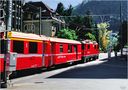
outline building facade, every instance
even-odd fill
[[[1,3],[0,8],[2,10],[4,10],[4,17],[0,19],[1,21],[5,22],[6,28],[6,29],[10,31],[10,30],[15,31],[22,31],[22,17],[23,13],[22,15],[23,10],[22,9],[24,2],[24,0],[0,0],[0,5]],[[1,15],[2,17],[2,12]]]
[[[56,32],[57,31],[61,28],[63,27],[65,22],[57,18],[58,14],[50,8],[45,4],[42,2],[29,2],[25,4],[23,8],[24,12],[23,21],[24,19],[23,24],[23,28],[24,32],[34,33],[38,34],[42,34],[48,36],[55,36]]]

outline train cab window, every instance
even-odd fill
[[[88,49],[90,49],[90,45],[88,45]]]
[[[68,53],[71,53],[72,51],[72,45],[69,44],[68,47]]]
[[[37,53],[37,42],[29,42],[29,53]]]
[[[63,45],[60,45],[60,52],[63,52]]]
[[[13,41],[13,52],[22,53],[24,53],[24,42],[22,41]]]
[[[96,45],[94,45],[95,50],[96,49]]]
[[[0,52],[1,54],[5,53],[5,43],[7,43],[3,40],[0,40]]]
[[[97,49],[99,49],[99,46],[97,44]]]

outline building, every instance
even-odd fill
[[[15,31],[22,31],[22,21],[23,23],[22,18],[23,13],[22,15],[23,9],[22,9],[24,2],[24,0],[13,0],[12,3],[12,30]]]
[[[3,8],[4,12],[4,17],[0,20],[4,21],[7,29],[7,30],[11,31],[9,30],[16,31],[22,31],[22,10],[23,12],[22,7],[24,3],[24,0],[0,0],[0,5],[1,3],[0,7],[1,5],[0,9],[2,10]]]
[[[5,0],[0,0],[0,32],[4,32],[6,30],[5,25],[5,10],[6,6],[5,8],[6,5]]]
[[[23,24],[23,31],[26,32],[32,33],[41,34],[48,36],[55,36],[56,31],[57,31],[63,27],[65,22],[57,18],[58,14],[50,8],[45,4],[42,2],[29,2],[25,4],[23,8],[24,12],[23,21],[24,19]]]

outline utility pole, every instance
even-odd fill
[[[41,26],[42,22],[41,24],[42,20],[42,10],[40,6],[39,9],[39,35],[43,34],[41,33],[41,29],[42,25]]]
[[[12,25],[12,0],[9,0],[5,3],[9,2],[8,3],[6,6],[6,25],[5,38],[5,43],[4,41],[5,47],[4,60],[4,65],[3,78],[3,82],[1,86],[3,88],[7,88],[7,70],[6,65],[8,57],[7,56],[9,52],[8,43],[9,45],[8,40],[8,35],[7,35],[9,30],[10,31],[11,31]]]
[[[122,38],[122,1],[120,1],[120,39],[121,51],[121,57],[123,54],[123,46],[122,43],[123,45]]]

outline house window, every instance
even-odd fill
[[[24,53],[24,42],[22,41],[13,41],[13,52],[22,53]]]
[[[29,42],[29,53],[37,53],[37,42]]]
[[[72,45],[69,44],[68,47],[68,53],[71,53],[72,51]]]
[[[4,10],[2,9],[0,9],[0,17],[2,17],[3,19],[4,15]]]
[[[28,14],[27,19],[31,19],[31,14]]]
[[[60,52],[63,52],[63,45],[60,45]]]

